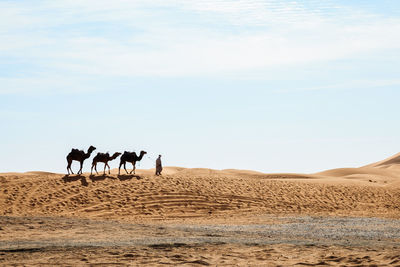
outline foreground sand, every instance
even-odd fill
[[[379,266],[400,264],[400,250],[398,246],[400,239],[400,221],[374,218],[322,217],[296,216],[289,217],[265,216],[256,216],[264,224],[244,224],[236,225],[218,224],[174,223],[136,224],[107,220],[107,221],[61,217],[5,217],[1,217],[0,226],[3,230],[0,246],[0,264],[53,265],[120,265],[149,265],[153,266],[176,265],[261,266],[326,265],[358,265]]]
[[[72,239],[78,236],[89,239],[96,234],[81,236],[81,232],[90,232],[90,222],[107,222],[124,223],[132,227],[139,224],[147,225],[151,231],[135,233],[146,238],[173,224],[221,226],[274,225],[281,217],[294,218],[322,216],[323,220],[344,216],[395,219],[400,219],[400,157],[397,155],[386,160],[360,168],[337,169],[314,174],[266,174],[249,171],[230,170],[190,169],[171,167],[165,169],[161,177],[153,176],[153,170],[139,170],[136,175],[117,175],[114,170],[111,175],[80,176],[38,172],[0,174],[0,214],[3,224],[0,228],[0,264],[24,263],[38,265],[48,262],[54,264],[66,263],[72,265],[92,263],[149,264],[173,264],[178,263],[192,265],[222,264],[257,265],[264,264],[281,265],[315,265],[398,264],[397,236],[390,236],[387,242],[382,244],[382,238],[374,230],[378,225],[369,221],[359,227],[372,232],[367,243],[321,243],[316,235],[308,237],[305,243],[294,244],[286,239],[275,241],[268,235],[254,243],[224,241],[215,245],[215,239],[191,243],[187,241],[176,246],[159,243],[149,244],[103,245],[79,245],[52,244],[52,240],[67,236]],[[74,220],[88,220],[82,229],[74,228]],[[39,217],[43,219],[42,228],[34,223]],[[54,226],[51,222],[52,218],[59,220]],[[400,230],[396,225],[386,229]],[[219,233],[212,231],[206,234],[214,235]],[[99,228],[97,232],[102,233],[105,228]],[[340,239],[346,241],[346,233]],[[10,243],[14,238],[18,243]],[[64,229],[76,229],[71,232]],[[193,228],[186,231],[190,234]]]
[[[399,249],[382,249],[327,246],[300,246],[283,244],[275,245],[260,245],[256,246],[246,245],[217,245],[213,244],[203,245],[182,245],[178,244],[156,247],[100,247],[66,248],[62,247],[50,249],[36,250],[21,252],[4,253],[0,252],[0,257],[3,257],[1,264],[12,266],[21,266],[22,262],[26,266],[83,266],[87,265],[94,266],[372,266],[400,266]]]

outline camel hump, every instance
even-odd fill
[[[71,152],[76,153],[76,152],[80,152],[80,150],[78,149],[72,148]]]

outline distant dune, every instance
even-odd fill
[[[384,160],[365,166],[366,167],[385,168],[389,168],[395,170],[400,171],[400,153],[397,154]]]
[[[133,221],[147,219],[155,220],[185,218],[211,218],[223,216],[236,216],[250,214],[314,214],[400,217],[400,154],[388,159],[359,168],[347,168],[330,170],[314,174],[266,174],[253,171],[228,169],[224,170],[216,170],[200,168],[165,167],[161,177],[153,176],[154,170],[138,170],[136,175],[117,175],[117,170],[112,170],[112,174],[91,176],[87,172],[82,176],[58,174],[46,172],[8,173],[0,174],[0,215],[31,216],[70,216],[124,220]]]

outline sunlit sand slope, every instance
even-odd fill
[[[337,169],[310,175],[302,174],[265,174],[253,171],[235,170],[188,169],[176,167],[165,168],[162,177],[153,176],[153,170],[139,170],[136,175],[119,175],[113,170],[112,174],[105,176],[99,175],[67,176],[45,172],[11,173],[0,174],[0,215],[10,215],[23,216],[27,215],[72,216],[95,218],[128,220],[190,218],[209,218],[221,216],[234,216],[242,214],[315,214],[400,217],[400,189],[399,184],[400,176],[397,170],[397,160],[393,159],[386,160],[387,164],[379,163],[360,168],[350,169]]]

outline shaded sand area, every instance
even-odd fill
[[[264,265],[268,266],[307,265],[400,265],[400,154],[386,160],[360,168],[336,169],[314,174],[265,174],[252,171],[234,170],[187,169],[176,167],[166,167],[161,177],[153,176],[153,170],[139,170],[136,175],[117,175],[114,169],[111,175],[65,175],[41,172],[0,174],[0,264],[61,265],[111,264],[132,265],[172,265],[179,264],[191,266],[208,265]]]

